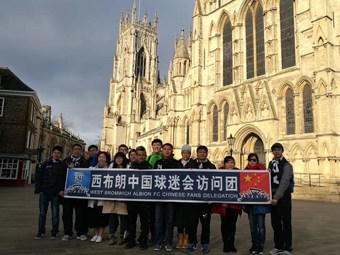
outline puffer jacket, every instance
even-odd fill
[[[47,196],[53,196],[57,195],[58,191],[58,182],[60,177],[62,162],[61,160],[55,160],[51,157],[44,162],[40,165],[36,173],[35,194],[43,193]]]

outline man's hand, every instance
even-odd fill
[[[275,199],[274,198],[271,202],[271,205],[276,206],[278,201]]]
[[[268,172],[271,172],[271,169],[267,169]]]
[[[64,191],[60,191],[59,193],[59,197],[60,196],[64,197]]]
[[[223,206],[221,207],[227,208],[228,206],[229,205],[225,203],[221,205]]]
[[[70,169],[74,168],[74,164],[69,164],[68,167],[68,169]]]

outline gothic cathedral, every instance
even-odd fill
[[[245,167],[248,153],[254,152],[258,154],[263,165],[267,165],[272,158],[270,147],[275,142],[281,142],[285,148],[285,157],[293,164],[295,173],[322,173],[324,178],[340,178],[340,86],[340,4],[339,0],[196,0],[193,17],[193,27],[186,38],[183,30],[175,42],[174,56],[170,63],[167,79],[159,80],[157,47],[158,19],[157,12],[153,22],[148,19],[146,11],[142,22],[136,19],[136,4],[131,14],[122,15],[120,22],[120,34],[117,44],[117,52],[114,58],[114,71],[110,83],[110,96],[105,108],[101,148],[116,151],[119,144],[126,144],[132,148],[142,144],[151,153],[151,141],[156,138],[173,144],[178,159],[182,145],[189,144],[193,147],[193,158],[197,146],[202,144],[208,147],[210,160],[220,166],[225,156],[231,154],[227,139],[230,135],[234,137],[233,153],[238,167]]]

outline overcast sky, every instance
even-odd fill
[[[119,33],[119,24],[121,11],[132,10],[134,0],[2,0],[0,8],[0,66],[7,66],[25,83],[37,92],[42,105],[52,105],[52,116],[58,116],[62,112],[65,119],[73,124],[72,130],[89,144],[100,139],[103,120],[104,103],[108,100],[109,84],[113,66],[113,57],[116,52],[116,44]],[[174,53],[174,41],[176,32],[180,35],[182,27],[187,33],[192,21],[195,0],[141,0],[141,20],[145,9],[149,10],[147,15],[154,20],[156,9],[159,14],[158,52],[160,59],[159,67],[162,79],[167,73],[170,61]]]

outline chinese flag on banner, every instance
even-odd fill
[[[240,173],[240,193],[254,194],[254,190],[261,192],[263,192],[270,197],[270,175],[267,171],[259,172],[253,173],[255,172],[253,172],[244,171]]]

